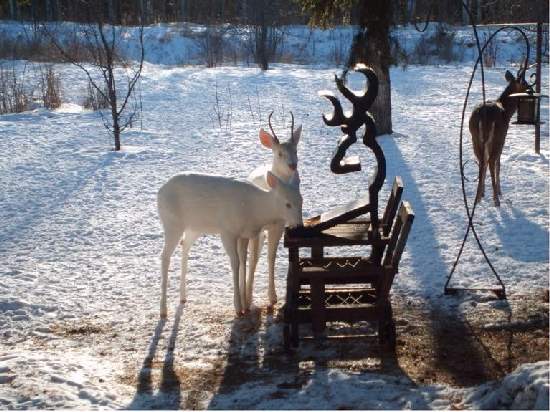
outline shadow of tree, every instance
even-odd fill
[[[549,256],[549,242],[548,231],[539,225],[530,221],[522,211],[514,207],[502,207],[500,212],[501,218],[496,227],[496,232],[505,250],[506,254],[517,260],[525,262],[548,262]]]
[[[415,219],[407,245],[410,258],[411,271],[418,281],[420,290],[426,291],[439,288],[443,289],[445,277],[450,269],[443,259],[434,226],[430,218],[424,197],[408,164],[403,157],[394,138],[381,139],[381,143],[389,165],[386,182],[393,182],[395,171],[399,171],[404,184],[403,199],[410,201],[415,213]],[[485,358],[481,353],[481,349],[469,331],[467,324],[463,316],[458,310],[444,315],[444,319],[439,315],[442,311],[439,303],[434,299],[428,299],[429,311],[429,318],[433,320],[430,327],[432,332],[435,349],[433,361],[437,363],[447,371],[457,385],[464,386],[481,383],[489,379],[486,369]],[[455,357],[447,356],[449,350],[460,352],[468,362],[454,362]],[[463,337],[460,342],[456,342],[456,335]],[[461,299],[458,297],[448,297],[449,300]],[[432,284],[435,278],[440,285]],[[425,260],[429,255],[429,261]]]

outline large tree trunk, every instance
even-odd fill
[[[359,23],[360,27],[354,38],[348,63],[349,68],[358,63],[364,63],[372,67],[379,79],[379,88],[378,95],[370,110],[375,120],[378,135],[392,133],[391,108],[391,86],[389,69],[391,62],[390,43],[389,39],[391,18],[391,1],[364,0],[360,8],[360,18]]]

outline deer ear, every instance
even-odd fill
[[[259,132],[259,137],[262,144],[264,146],[268,148],[272,148],[273,144],[277,144],[278,143],[277,139],[272,136],[262,128]]]
[[[269,171],[267,173],[267,182],[270,188],[274,189],[275,188],[276,188],[279,182],[279,180],[274,174]]]
[[[515,78],[513,74],[508,70],[507,70],[505,74],[505,79],[509,82],[511,82],[515,80]]]
[[[302,125],[300,125],[294,132],[292,136],[292,140],[294,145],[297,146],[298,143],[300,139],[302,130]]]

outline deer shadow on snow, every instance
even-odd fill
[[[167,344],[166,352],[162,364],[159,387],[155,389],[153,383],[154,381],[153,372],[155,368],[155,358],[164,329],[166,325],[166,319],[160,319],[157,323],[149,347],[137,376],[136,394],[126,409],[134,410],[151,409],[181,409],[181,400],[182,396],[181,389],[180,380],[174,369],[174,351],[184,307],[181,303],[177,309],[175,314],[175,318]]]

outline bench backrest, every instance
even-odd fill
[[[408,202],[405,201],[400,204],[398,215],[393,226],[390,239],[388,244],[383,262],[383,266],[392,266],[397,273],[399,263],[406,244],[407,240],[414,218],[414,213],[411,206]]]
[[[384,237],[388,236],[391,230],[392,226],[402,194],[403,190],[403,184],[402,180],[400,176],[396,176],[394,180],[392,188],[388,202],[381,221],[382,233]]]

